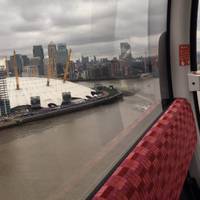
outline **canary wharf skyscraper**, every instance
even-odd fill
[[[40,58],[40,62],[38,66],[38,69],[39,75],[44,75],[44,53],[42,45],[36,45],[38,46],[33,46],[33,55],[34,57],[38,57]]]

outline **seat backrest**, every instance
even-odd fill
[[[96,200],[126,200],[130,199],[139,200],[178,200],[184,183],[195,148],[197,140],[197,135],[194,116],[190,105],[185,99],[176,99],[169,108],[160,118],[133,150],[112,175],[98,192],[93,199]]]

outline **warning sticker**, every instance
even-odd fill
[[[182,68],[182,66],[186,66],[190,65],[190,45],[188,44],[183,44],[179,46],[179,64]]]

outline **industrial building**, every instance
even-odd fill
[[[6,80],[6,76],[5,72],[7,72],[2,68],[0,68],[0,116],[5,116],[9,114],[10,112],[10,102],[9,100],[7,87]]]

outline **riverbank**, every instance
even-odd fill
[[[88,79],[84,79],[70,80],[72,82],[76,82],[74,83],[79,82],[89,82],[104,81],[118,81],[127,80],[131,80],[135,79],[136,80],[141,78],[141,75],[140,74],[138,75],[126,77],[122,77],[108,78],[104,77],[106,78],[98,78]]]
[[[100,93],[100,95],[84,100],[79,103],[71,103],[67,105],[63,106],[56,107],[54,108],[42,109],[35,111],[33,111],[19,115],[10,117],[8,117],[0,122],[0,130],[11,127],[16,126],[18,126],[26,123],[44,119],[70,113],[88,109],[94,107],[106,104],[111,103],[120,99],[123,97],[123,93],[112,87],[108,88],[109,87],[103,87],[96,93]]]

